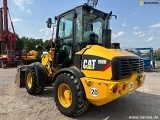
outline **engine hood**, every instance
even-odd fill
[[[76,67],[80,68],[85,75],[85,76],[89,77],[98,78],[104,78],[108,80],[112,79],[117,80],[123,79],[128,77],[133,73],[139,73],[143,72],[143,60],[138,56],[126,51],[122,51],[121,49],[108,49],[101,46],[95,45],[89,45],[80,51],[76,53],[74,63]]]
[[[115,57],[126,56],[138,56],[134,54],[123,50],[121,49],[108,49],[98,45],[93,45],[91,46],[87,46],[88,48],[83,54],[83,55],[87,55],[98,56],[103,58],[107,58],[107,59],[111,60]]]

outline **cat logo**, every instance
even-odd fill
[[[95,67],[96,60],[94,59],[88,59],[90,60],[84,59],[83,62],[83,69],[94,69]]]

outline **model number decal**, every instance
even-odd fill
[[[98,60],[98,64],[107,64],[107,60]]]
[[[98,97],[98,89],[96,88],[91,88],[91,92],[90,90],[92,96],[96,97],[97,95]]]

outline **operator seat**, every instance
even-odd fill
[[[75,46],[76,52],[81,50],[83,48],[87,46],[88,45],[93,45],[98,44],[98,40],[99,36],[93,32],[93,24],[92,23],[88,23],[84,28],[85,31],[83,35],[83,40],[78,40],[81,38],[77,37],[77,41],[81,41],[77,43],[79,44],[76,44],[76,48]]]
[[[99,36],[93,32],[93,24],[91,23],[90,22],[87,26],[86,30],[88,31],[84,34],[88,34],[89,44],[97,44],[98,42],[98,38]]]

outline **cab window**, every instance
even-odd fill
[[[73,36],[72,32],[73,26],[73,14],[71,13],[67,15],[66,15],[60,19],[59,27],[59,31],[58,36],[60,38],[72,37]]]

